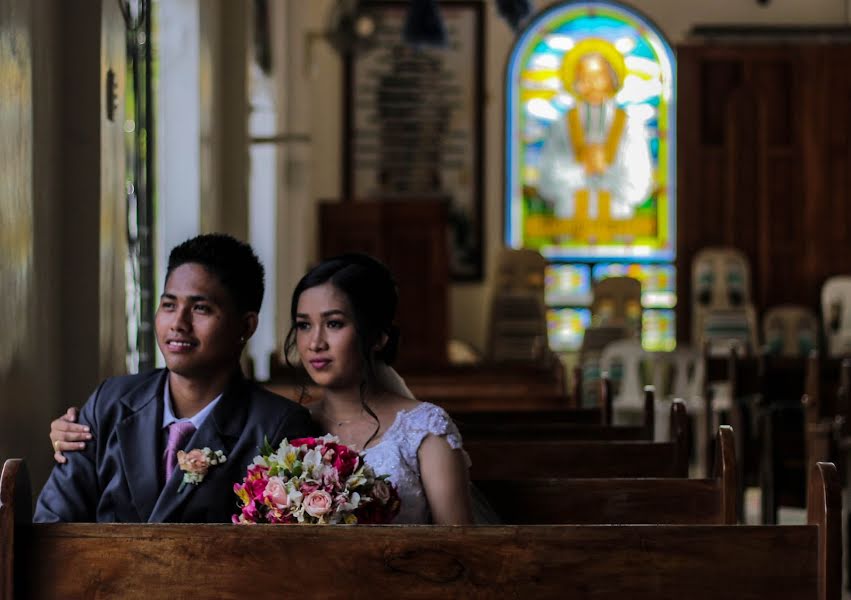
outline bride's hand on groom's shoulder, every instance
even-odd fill
[[[79,411],[78,407],[70,407],[63,415],[51,422],[50,438],[54,451],[54,458],[57,463],[64,464],[68,460],[62,453],[69,451],[78,451],[85,448],[85,442],[91,440],[92,436],[88,426],[77,423]]]

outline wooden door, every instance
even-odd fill
[[[350,251],[366,252],[385,263],[393,273],[399,286],[399,305],[397,319],[401,332],[399,364],[403,366],[440,366],[446,362],[446,349],[448,337],[448,296],[449,262],[447,235],[447,204],[435,201],[361,201],[344,203],[330,202],[320,204],[320,255],[324,258]]]
[[[820,286],[832,274],[851,272],[851,214],[849,180],[851,161],[851,121],[847,112],[851,102],[851,72],[847,67],[851,44],[687,45],[678,47],[678,242],[677,279],[679,300],[678,339],[688,340],[691,260],[702,247],[719,245],[732,246],[744,252],[751,263],[754,305],[760,314],[768,307],[786,302],[803,304],[817,310]]]

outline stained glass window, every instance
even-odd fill
[[[506,153],[505,242],[511,247],[536,249],[552,263],[547,272],[547,302],[552,310],[551,331],[559,334],[551,343],[554,349],[566,348],[582,337],[583,319],[590,302],[588,283],[613,275],[635,277],[642,283],[643,343],[649,349],[672,349],[674,344],[675,277],[672,262],[676,255],[675,106],[675,60],[670,46],[657,28],[641,13],[613,1],[559,3],[539,13],[520,35],[511,54],[506,73]]]

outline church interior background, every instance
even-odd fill
[[[360,202],[441,205],[445,212],[422,216],[409,258],[395,256],[386,230],[357,230],[362,239],[379,237],[409,298],[442,298],[439,306],[408,313],[415,347],[437,347],[438,361],[488,362],[495,332],[490,305],[501,284],[499,265],[504,249],[533,250],[543,256],[542,320],[547,348],[569,369],[578,364],[586,329],[605,329],[607,315],[619,314],[647,352],[670,352],[693,344],[696,322],[728,332],[744,325],[751,350],[773,341],[751,339],[756,320],[774,306],[795,303],[823,317],[821,289],[828,277],[849,273],[851,122],[848,115],[851,4],[845,0],[719,0],[706,4],[671,0],[532,2],[532,13],[515,30],[491,0],[442,1],[448,46],[393,53],[389,36],[403,30],[407,3],[330,0],[94,0],[83,4],[45,0],[0,0],[0,455],[28,457],[36,488],[52,466],[46,434],[49,422],[68,404],[80,404],[103,377],[157,365],[150,322],[168,248],[201,231],[223,231],[251,241],[267,268],[267,289],[261,325],[248,350],[256,378],[270,380],[286,323],[290,290],[330,235],[322,215]],[[594,302],[594,289],[609,278],[637,278],[641,293],[619,305]],[[716,283],[722,277],[726,297],[745,310],[706,321],[698,306]],[[421,125],[412,143],[389,124],[411,118]],[[381,215],[402,232],[411,218],[404,208]],[[800,349],[816,347],[820,324],[799,333]],[[706,257],[701,250],[718,247],[737,248],[741,256]],[[719,260],[721,276],[692,268]],[[416,335],[436,336],[438,344],[417,343]],[[375,21],[347,20],[360,9]],[[446,259],[435,268],[423,266],[436,254]],[[414,146],[400,167],[398,152]],[[414,361],[431,364],[434,352]]]

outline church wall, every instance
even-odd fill
[[[57,3],[52,0],[0,0],[0,95],[4,100],[0,121],[0,331],[0,456],[28,456],[37,489],[52,465],[46,438],[47,423],[63,406],[82,403],[101,377],[124,371],[124,279],[123,103],[112,123],[104,118],[105,70],[115,69],[119,98],[123,97],[124,25],[116,2]],[[298,12],[299,29],[287,29],[287,43],[298,48],[287,68],[290,79],[282,90],[289,102],[287,132],[309,134],[310,146],[290,155],[282,165],[281,178],[301,195],[290,222],[281,222],[280,237],[300,245],[280,282],[278,305],[286,313],[291,285],[315,257],[316,201],[339,196],[341,187],[342,75],[339,57],[319,36],[335,0],[288,0],[288,9]],[[515,35],[497,14],[494,1],[486,0],[484,221],[485,277],[483,281],[450,286],[450,335],[484,350],[486,341],[487,307],[495,257],[502,244],[503,69]],[[207,189],[215,188],[213,221],[244,237],[246,213],[229,199],[245,196],[247,156],[244,145],[225,141],[245,139],[244,83],[224,77],[245,61],[244,43],[228,38],[244,52],[230,53],[221,30],[236,23],[244,40],[247,11],[209,13],[206,55],[212,64],[228,53],[228,62],[210,81],[215,112],[232,116],[219,131],[210,126],[209,164],[224,167]],[[674,0],[634,1],[675,43],[684,40],[691,26],[702,23],[847,24],[846,0],[773,0],[764,7],[751,0],[719,0],[709,3]],[[228,85],[244,92],[227,96]]]
[[[46,434],[49,421],[62,407],[83,402],[102,376],[124,370],[125,337],[124,296],[125,218],[123,105],[119,105],[114,122],[106,123],[104,103],[107,68],[113,67],[120,95],[123,84],[124,25],[117,3],[89,2],[73,6],[48,0],[1,0],[0,5],[0,93],[4,103],[0,124],[0,287],[2,323],[0,341],[0,458],[26,456],[37,490],[53,464]]]
[[[451,337],[465,341],[482,350],[486,347],[487,310],[482,310],[488,303],[496,254],[502,244],[503,210],[503,72],[515,35],[498,15],[493,1],[486,0],[485,60],[486,64],[484,120],[485,135],[484,218],[485,279],[479,283],[459,283],[450,287],[450,323]],[[711,2],[672,0],[634,0],[631,5],[647,14],[675,44],[685,39],[690,29],[696,24],[775,24],[792,25],[819,24],[842,25],[848,22],[846,0],[771,0],[765,7],[754,0],[718,0]],[[314,43],[310,68],[313,72],[311,93],[315,99],[312,116],[313,153],[316,158],[311,175],[312,198],[337,198],[340,192],[340,154],[342,97],[340,61],[326,43]],[[320,26],[332,4],[330,0],[311,2],[312,19]],[[532,2],[536,11],[553,3]],[[315,256],[315,247],[309,250]]]
[[[38,8],[26,0],[1,0],[0,9],[0,96],[3,100],[3,110],[0,114],[0,291],[0,439],[0,457],[4,458],[25,448],[28,430],[20,425],[23,415],[44,413],[36,401],[50,392],[50,382],[39,376],[41,369],[52,364],[55,354],[39,342],[55,331],[55,321],[52,332],[49,326],[52,303],[39,302],[40,293],[37,268],[36,242],[37,212],[34,175],[38,174],[34,158],[36,150],[42,147],[35,141],[34,72],[36,42],[32,15]],[[44,80],[50,80],[51,76],[45,71]]]

